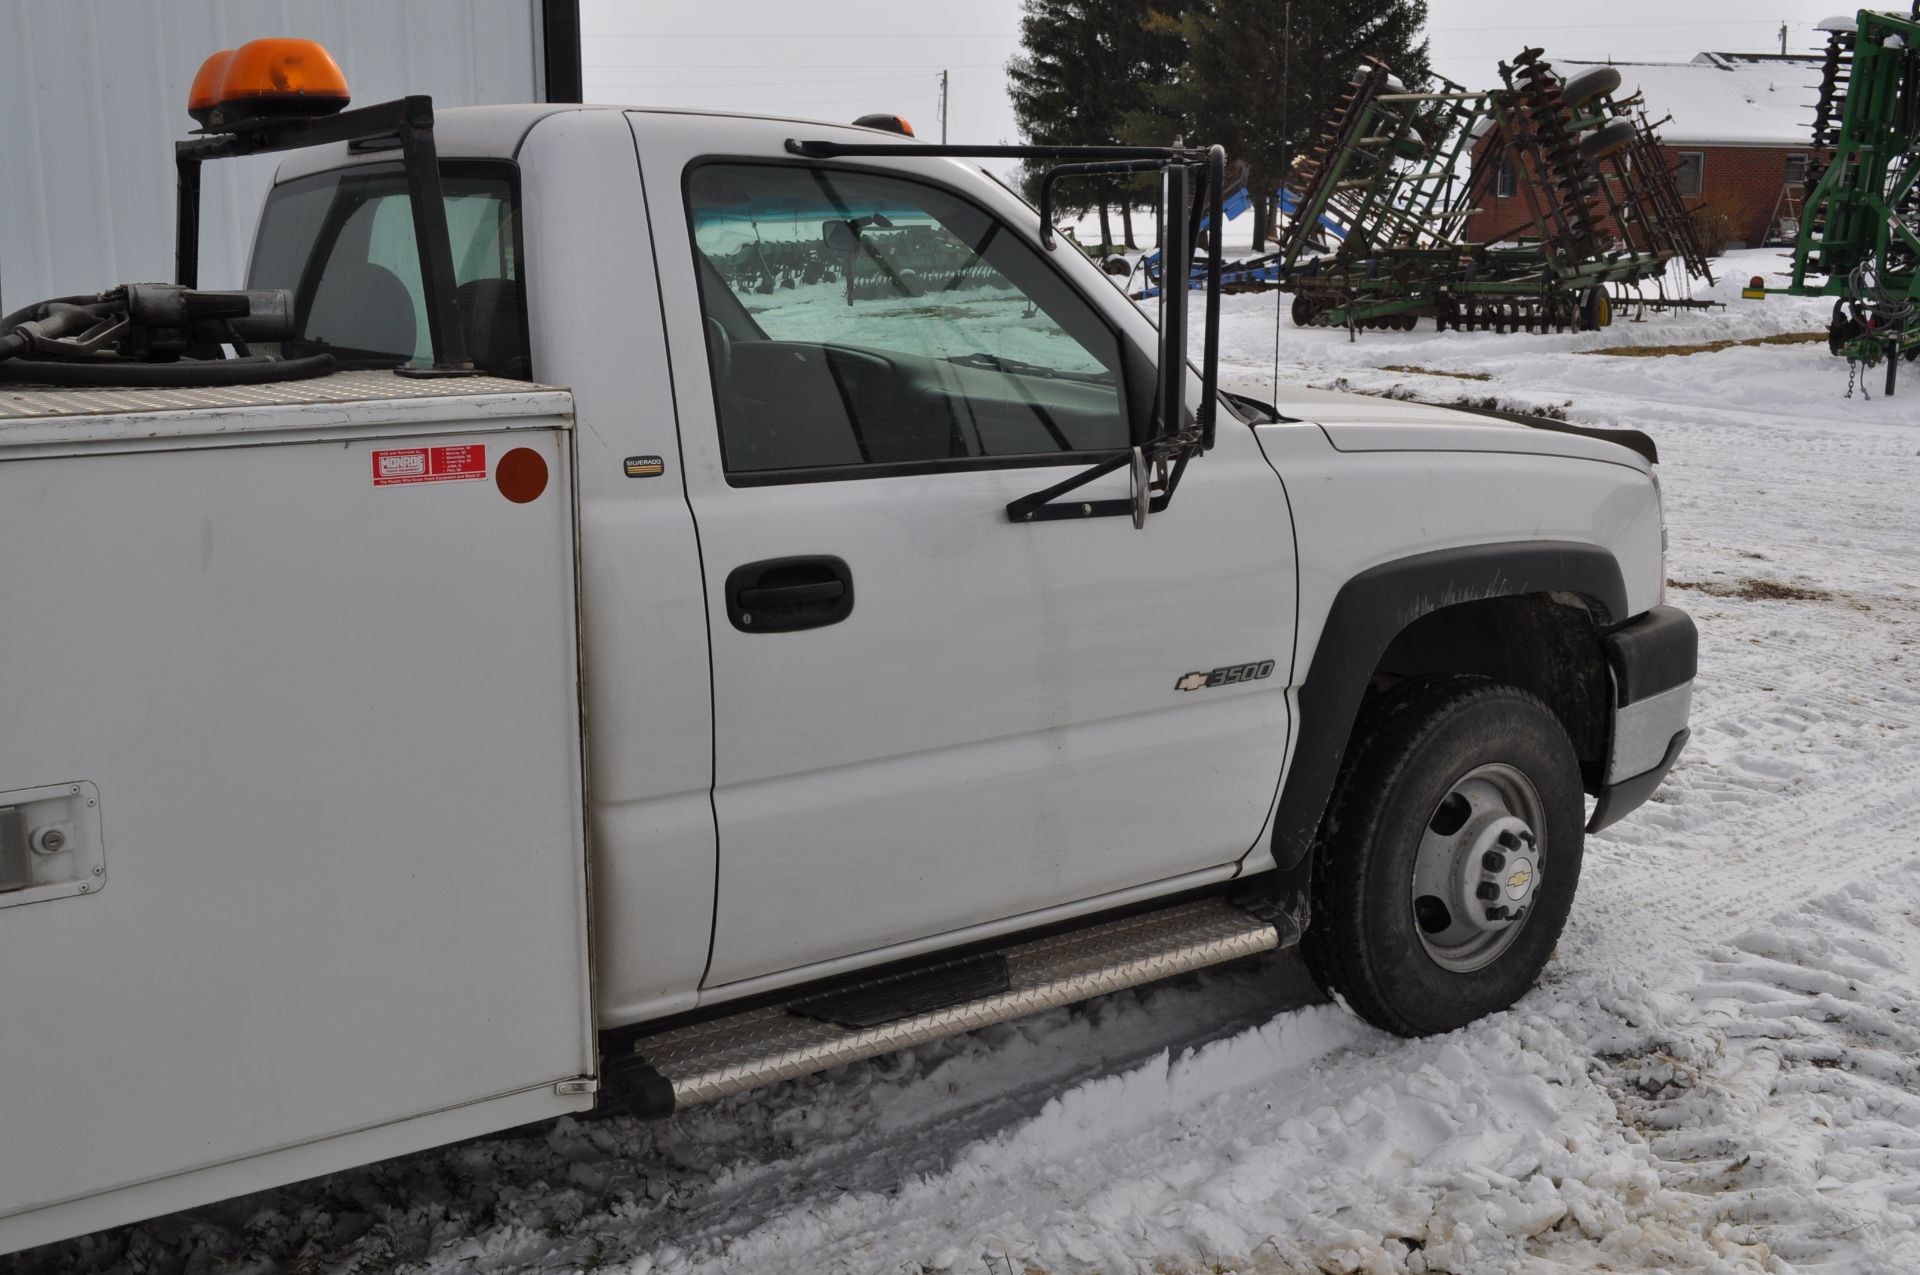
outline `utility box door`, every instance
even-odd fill
[[[51,1205],[252,1157],[241,1190],[311,1174],[267,1154],[518,1094],[518,1118],[579,1108],[594,1069],[588,990],[570,415],[294,430],[300,442],[244,434],[232,420],[207,438],[121,439],[59,455],[47,445],[0,453],[0,809],[14,809],[30,879],[0,893],[0,1222]],[[125,1219],[125,1206],[65,1221],[66,1233]],[[537,468],[548,476],[532,499],[507,498],[506,462],[523,497]],[[65,863],[44,852],[45,828],[59,819]],[[27,1243],[52,1236],[16,1225]]]

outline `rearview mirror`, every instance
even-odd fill
[[[858,250],[859,233],[854,221],[843,219],[830,219],[822,223],[822,244],[826,251],[843,254],[852,254]]]
[[[862,230],[869,226],[881,229],[891,229],[895,225],[885,214],[876,213],[869,215],[846,219],[830,219],[822,223],[822,240],[824,248],[828,251],[840,253],[852,253],[858,250]]]

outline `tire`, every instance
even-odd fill
[[[1637,135],[1637,127],[1633,121],[1625,119],[1615,119],[1583,137],[1579,143],[1579,155],[1586,160],[1600,160],[1617,153],[1633,143]]]
[[[1562,99],[1569,108],[1576,111],[1596,98],[1614,93],[1622,83],[1621,72],[1614,66],[1597,66],[1578,73],[1565,81],[1562,86]]]
[[[1441,676],[1404,681],[1363,709],[1314,851],[1311,924],[1303,939],[1304,956],[1316,983],[1374,1025],[1406,1037],[1449,1031],[1510,1006],[1533,985],[1555,946],[1577,890],[1584,835],[1584,804],[1578,760],[1562,725],[1547,706],[1531,694],[1481,677]],[[1511,898],[1522,910],[1517,920],[1487,920]],[[1500,902],[1477,901],[1490,885]],[[1428,893],[1441,880],[1451,899]]]
[[[1605,287],[1595,286],[1588,291],[1582,299],[1580,308],[1581,330],[1597,331],[1609,328],[1612,320],[1611,297]]]
[[[1316,308],[1304,294],[1296,293],[1290,305],[1290,317],[1295,326],[1304,327],[1312,325]]]
[[[1836,299],[1832,310],[1827,341],[1831,355],[1838,357],[1849,342],[1856,338],[1866,329],[1849,311],[1844,299]]]

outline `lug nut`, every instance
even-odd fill
[[[1486,908],[1485,913],[1488,920],[1503,920],[1508,919],[1509,909],[1503,905]]]
[[[1476,896],[1482,901],[1492,901],[1497,899],[1500,894],[1499,887],[1493,882],[1481,882],[1476,889]]]
[[[1508,849],[1513,849],[1517,847],[1519,841],[1511,830],[1502,830],[1497,839],[1499,844]]]
[[[1505,855],[1496,850],[1489,850],[1484,854],[1482,859],[1483,867],[1486,871],[1497,873],[1505,867],[1507,861]]]

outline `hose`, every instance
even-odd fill
[[[0,359],[0,382],[25,383],[59,386],[150,388],[215,387],[261,384],[325,376],[335,371],[336,359],[328,352],[292,359],[275,359],[262,356],[216,360],[182,360],[165,363],[142,363],[122,360],[78,361]]]
[[[98,295],[57,298],[35,303],[0,318],[0,382],[64,386],[151,388],[255,385],[323,376],[335,371],[336,359],[327,352],[287,360],[248,354],[244,336],[277,341],[293,333],[291,296],[284,292],[236,293],[200,292],[171,285],[128,284]],[[221,344],[234,344],[241,357],[217,357]],[[215,358],[189,358],[213,348]]]

